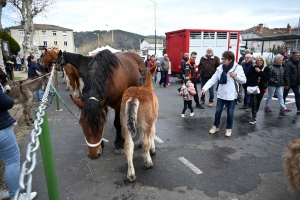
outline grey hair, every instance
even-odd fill
[[[208,46],[207,51],[210,50],[213,52],[213,48],[212,47],[209,47]]]
[[[280,54],[277,54],[274,58],[274,62],[284,57]]]
[[[245,55],[246,54],[251,54],[251,50],[250,49],[246,49],[245,51]],[[247,52],[248,52],[249,53],[247,53]]]

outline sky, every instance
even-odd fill
[[[242,30],[252,27],[261,23],[270,28],[286,28],[288,23],[293,27],[298,27],[300,12],[300,0],[290,0],[286,1],[278,0],[253,0],[249,1],[231,0],[191,0],[187,1],[183,0],[57,0],[46,15],[48,17],[39,16],[34,19],[34,23],[57,25],[66,28],[73,29],[73,31],[86,31],[118,29],[143,35],[155,35],[155,29],[154,22],[156,18],[156,35],[163,35],[167,32],[188,28],[195,29]],[[3,8],[2,27],[6,27],[19,25],[11,20],[9,16],[13,13],[7,8]],[[156,1],[156,10],[154,7],[155,3]]]

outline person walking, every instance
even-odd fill
[[[225,136],[230,137],[232,134],[232,130],[234,115],[234,111],[236,103],[238,87],[239,87],[237,83],[243,84],[246,83],[246,78],[242,67],[234,62],[235,56],[233,52],[229,51],[225,51],[222,55],[222,64],[218,67],[216,71],[211,78],[206,83],[202,89],[200,96],[201,96],[211,87],[219,80],[219,86],[217,94],[217,101],[215,117],[214,123],[212,127],[209,132],[210,134],[214,134],[219,131],[220,121],[224,105],[227,104],[227,120],[226,131]]]
[[[217,68],[220,64],[220,60],[219,57],[214,55],[213,52],[213,48],[211,47],[210,46],[207,50],[205,55],[201,57],[198,67],[200,76],[201,88],[203,88],[203,87],[206,83],[212,76],[215,72]],[[210,89],[209,87],[209,102],[208,106],[211,107],[213,106],[214,98],[214,92],[213,87],[214,87],[213,85]],[[205,94],[201,96],[200,106],[201,105],[205,104]]]
[[[246,54],[245,56],[245,60],[242,62],[242,66],[245,74],[247,74],[247,73],[251,67],[253,67],[252,55],[250,54]],[[244,92],[245,96],[244,97],[244,103],[242,107],[239,108],[242,109],[246,109],[246,110],[248,113],[251,109],[250,101],[250,97],[247,93],[247,84],[243,84]]]
[[[171,76],[171,72],[172,74],[171,69],[171,62],[169,58],[169,68],[167,78],[167,85],[170,85],[170,81],[171,77],[170,79]]]
[[[14,67],[13,69],[14,64],[11,60],[11,57],[9,56],[7,51],[4,51],[3,58],[3,59],[5,66],[5,70],[7,74],[8,75],[10,80],[14,80],[14,75],[13,71]]]
[[[9,114],[8,110],[12,108],[15,102],[8,96],[4,92],[4,88],[0,83],[0,159],[4,162],[5,166],[5,177],[9,192],[9,196],[12,200],[16,193],[19,188],[20,170],[20,153],[18,144],[15,135],[13,131],[13,126],[17,121]],[[25,193],[21,193],[18,199],[21,200],[25,199],[26,195]],[[34,199],[37,195],[36,191],[30,194],[30,199]]]
[[[196,93],[194,86],[190,80],[187,80],[185,86],[184,84],[181,88],[180,95],[183,96],[184,106],[184,107],[182,111],[181,117],[185,118],[185,112],[189,107],[191,114],[190,112],[190,116],[194,116],[194,113],[192,105],[192,101],[194,98],[194,96]]]
[[[299,51],[295,51],[291,53],[293,54],[292,55],[288,60],[284,67],[284,82],[285,84],[284,91],[283,95],[284,103],[286,102],[286,98],[288,95],[291,88],[294,93],[297,110],[297,114],[300,114],[300,94],[299,90],[300,82],[300,64],[299,59],[300,61],[300,55]]]
[[[22,64],[21,60],[20,55],[17,55],[16,59],[17,67],[18,71],[22,71]]]
[[[238,64],[241,65],[245,58],[246,53],[247,54],[251,54],[251,50],[250,49],[246,49],[244,54],[239,58]]]
[[[145,61],[145,66],[148,67],[148,62],[150,61],[151,57],[150,55],[147,55],[147,59]]]
[[[150,69],[157,66],[156,65],[155,57],[153,54],[150,58],[149,63],[148,61],[148,66],[146,66]],[[155,70],[154,75],[152,81],[153,79],[153,83],[154,87],[156,87],[157,75],[157,70]]]
[[[188,53],[184,53],[183,57],[182,58],[181,64],[182,74],[183,81],[185,81],[185,76],[186,78],[185,74],[185,71],[186,63],[189,59],[189,54]]]
[[[164,54],[164,57],[161,62],[161,78],[159,82],[160,88],[163,83],[163,87],[166,88],[167,86],[167,79],[169,67],[169,62],[168,55],[166,54]]]
[[[250,121],[248,122],[253,126],[256,122],[257,116],[257,112],[259,109],[261,101],[267,88],[267,84],[270,76],[270,70],[263,56],[259,55],[256,59],[254,66],[250,68],[247,74],[246,73],[247,83],[246,81],[247,86],[253,87],[257,87],[258,88],[260,92],[255,94],[249,94],[252,107],[252,117]]]
[[[284,69],[282,65],[283,60],[283,56],[279,54],[277,54],[274,58],[274,62],[270,67],[270,77],[268,83],[268,96],[266,100],[265,107],[265,111],[268,112],[272,112],[271,108],[270,107],[270,102],[274,94],[275,91],[276,93],[278,98],[277,98],[281,108],[281,113],[284,114],[292,111],[291,109],[287,109],[286,105],[284,103],[283,95],[283,91],[282,87],[284,86]]]

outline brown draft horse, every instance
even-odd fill
[[[4,89],[5,94],[6,93],[9,93],[11,91],[11,87],[9,85],[8,81],[8,77],[6,73],[1,69],[3,68],[0,68],[0,82]]]
[[[296,139],[298,140],[292,140],[290,145],[286,150],[284,156],[284,160],[285,166],[284,164],[286,175],[287,181],[290,186],[293,190],[294,194],[296,197],[296,199],[300,199],[300,152],[300,139]]]
[[[143,156],[146,169],[147,168],[151,168],[153,164],[150,154],[151,153],[152,155],[156,154],[155,147],[154,138],[156,130],[155,125],[158,115],[158,110],[159,106],[157,97],[153,90],[152,78],[155,70],[155,67],[148,71],[147,70],[145,84],[142,86],[137,87],[135,86],[128,88],[124,93],[122,99],[120,115],[123,134],[125,138],[124,148],[128,163],[128,168],[127,177],[131,182],[136,180],[135,172],[133,162],[133,158],[134,144],[132,139],[136,134],[138,131],[140,135],[139,145],[143,147]]]
[[[72,65],[68,63],[63,67],[66,73],[66,74],[70,81],[70,83],[72,87],[72,95],[73,97],[77,97],[77,88],[79,92],[79,96],[82,96],[82,91],[80,81],[80,77],[77,69]],[[45,67],[46,65],[50,65],[54,62],[57,62],[58,58],[58,52],[60,52],[56,49],[45,49],[42,60],[41,61],[41,66]],[[71,86],[67,84],[66,90],[68,91],[70,87]]]
[[[108,110],[107,107],[108,106],[115,110],[115,114],[114,125],[116,129],[116,138],[114,143],[115,147],[114,154],[124,154],[124,139],[121,134],[120,115],[120,111],[122,96],[126,89],[132,86],[138,86],[144,83],[146,69],[142,58],[138,54],[131,52],[125,52],[113,54],[108,50],[103,50],[97,54],[88,66],[88,72],[85,78],[83,92],[83,96],[81,100],[71,97],[73,101],[81,110],[80,122],[79,122],[82,127],[88,147],[89,157],[93,159],[99,158],[104,144],[102,140],[104,131],[104,124],[106,120]]]

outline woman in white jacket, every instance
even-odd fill
[[[234,114],[235,104],[236,106],[237,92],[235,82],[242,84],[246,83],[246,78],[242,66],[241,66],[234,62],[235,56],[233,52],[229,51],[225,51],[222,55],[222,63],[217,69],[213,76],[207,82],[202,89],[200,94],[201,96],[211,87],[219,80],[219,86],[217,94],[217,103],[215,117],[214,126],[209,130],[210,134],[213,134],[219,131],[220,120],[224,105],[227,104],[228,108],[227,109],[227,120],[226,131],[225,136],[230,137],[232,133],[232,129]]]

